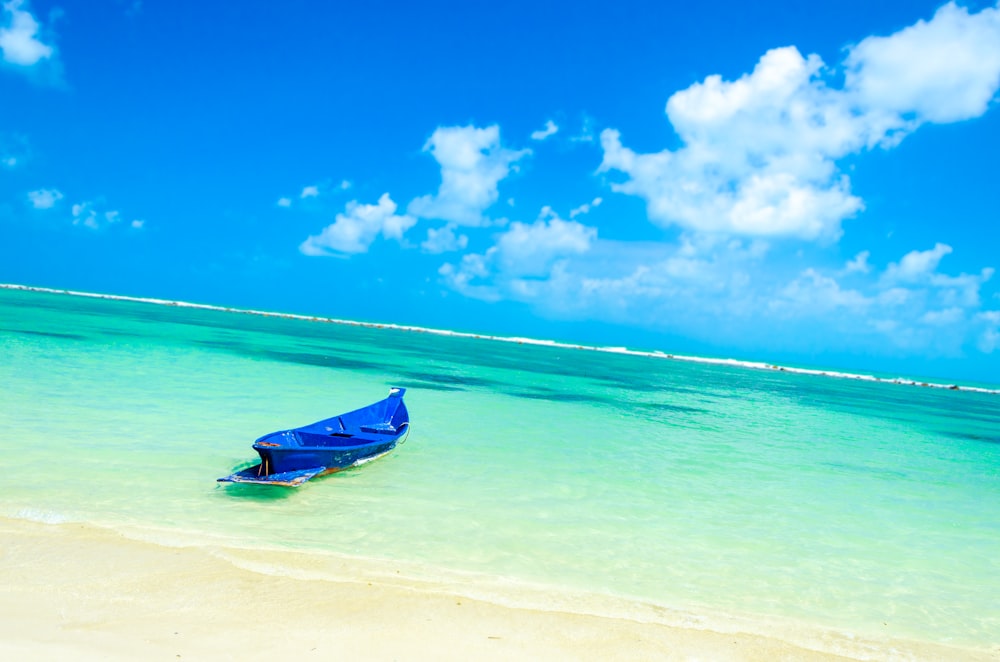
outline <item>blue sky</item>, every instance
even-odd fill
[[[991,2],[790,3],[528,2],[345,3],[57,2],[0,1],[0,281],[458,329],[906,374],[1000,381],[1000,205],[1000,109],[1000,9]]]

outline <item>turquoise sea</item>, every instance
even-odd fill
[[[34,292],[0,290],[0,517],[95,524],[177,544],[282,549],[349,556],[548,589],[627,597],[694,615],[718,614],[831,628],[868,637],[894,637],[995,648],[1000,637],[1000,395],[932,389],[588,351]],[[266,432],[305,424],[383,398],[390,385],[404,386],[413,429],[406,443],[375,463],[317,480],[299,489],[217,484],[214,480],[253,458],[252,440]]]

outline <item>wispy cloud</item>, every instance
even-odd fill
[[[866,250],[858,253],[854,258],[847,262],[844,269],[845,273],[855,273],[853,272],[868,273],[871,271],[871,266],[867,263],[871,252]]]
[[[542,141],[555,134],[559,131],[559,127],[551,120],[547,120],[544,127],[542,129],[532,132],[530,136],[532,140],[538,141]]]
[[[580,132],[570,138],[570,142],[581,143],[592,143],[595,139],[595,120],[588,115],[584,115]]]
[[[976,320],[981,326],[980,334],[977,340],[978,348],[983,352],[988,354],[1000,348],[1000,310],[983,311],[977,315]]]
[[[16,134],[8,134],[0,133],[0,168],[13,169],[22,166],[29,160],[30,154],[30,149],[28,141],[25,136]]]
[[[596,197],[589,203],[585,203],[571,210],[569,215],[571,219],[581,215],[587,214],[594,208],[599,207],[604,200],[600,197]]]
[[[965,343],[974,342],[982,327],[980,289],[993,277],[994,269],[986,266],[977,274],[948,274],[940,271],[941,258],[953,251],[949,246],[939,243],[931,250],[907,252],[898,262],[892,262],[880,273],[874,273],[866,280],[857,283],[853,289],[843,288],[834,276],[821,275],[816,269],[808,269],[781,291],[768,305],[780,317],[796,317],[827,321],[851,337],[876,332],[890,341],[888,345],[911,350],[928,350],[940,353],[953,354],[959,352]]]
[[[296,200],[305,201],[303,204],[311,204],[313,209],[319,209],[315,201],[332,193],[339,193],[347,190],[351,188],[351,182],[345,179],[335,185],[329,180],[325,180],[318,183],[304,186],[297,195],[288,195],[280,197],[277,201],[276,205],[283,208],[288,208],[292,207]]]
[[[140,219],[126,220],[118,210],[102,210],[99,201],[86,201],[72,205],[71,210],[73,225],[85,227],[92,230],[99,231],[115,226],[124,225],[134,229],[142,229],[145,225],[145,221]]]

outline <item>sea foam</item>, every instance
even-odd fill
[[[172,300],[76,291],[12,284],[0,284],[0,289],[15,290],[169,306],[324,323],[336,324],[366,328],[386,329],[471,339],[626,355],[759,370],[770,370],[798,374],[899,385],[916,386],[927,388],[995,394],[1000,394],[1000,390],[974,386],[913,380],[905,377],[887,378],[867,374],[804,368],[729,358],[716,358],[668,353],[658,350],[635,350],[620,346],[594,346],[515,336],[498,336],[390,323],[371,322],[229,307]]]

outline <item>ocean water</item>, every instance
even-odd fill
[[[1000,395],[940,390],[614,354],[62,295],[0,289],[0,516],[54,522],[84,522],[194,544],[335,554],[565,590],[628,597],[691,614],[719,613],[808,624],[875,637],[897,637],[988,648],[1000,641]],[[216,484],[216,478],[253,459],[252,439],[273,430],[302,425],[383,398],[390,385],[404,386],[413,429],[406,443],[376,462],[312,482],[298,489]]]

